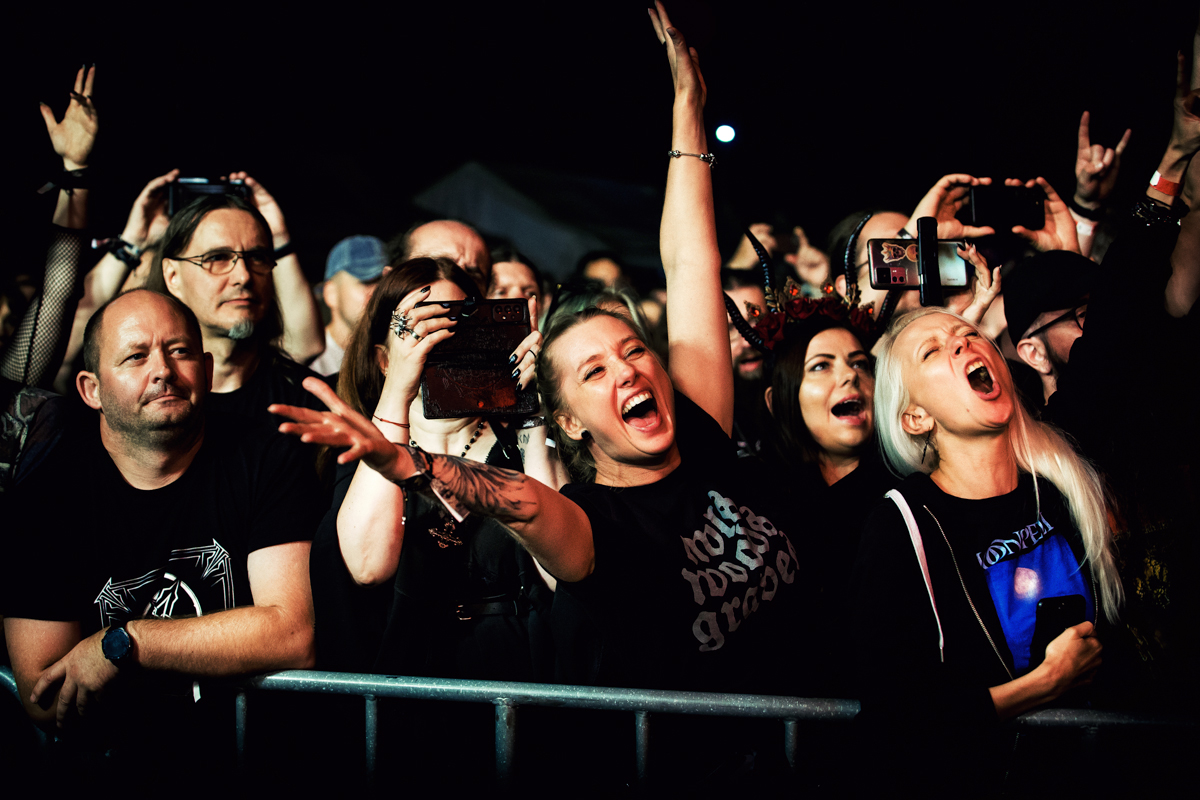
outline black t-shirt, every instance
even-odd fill
[[[323,508],[309,453],[296,439],[265,431],[249,422],[208,414],[203,445],[184,475],[156,491],[135,489],[126,482],[101,443],[94,415],[89,430],[75,431],[12,493],[11,517],[27,528],[24,537],[6,537],[4,616],[81,622],[84,637],[110,624],[142,617],[188,617],[253,604],[246,567],[248,553],[278,544],[311,539]]]
[[[996,766],[990,737],[999,722],[988,689],[1018,677],[1028,657],[1034,610],[1039,598],[1083,593],[1089,621],[1095,622],[1095,598],[1088,569],[1078,569],[1084,558],[1083,543],[1061,496],[1051,484],[1039,480],[1040,515],[1030,476],[1022,475],[1016,491],[994,498],[968,500],[947,495],[926,475],[917,472],[897,486],[910,507],[921,534],[937,608],[936,620],[910,536],[899,509],[889,498],[882,501],[867,519],[852,582],[856,629],[859,633],[857,655],[864,724],[889,733],[883,739],[891,757],[902,763],[908,750],[896,743],[901,740],[924,752],[912,768],[928,772],[929,760],[939,754],[969,770],[964,759],[978,758]],[[939,657],[938,619],[944,636],[944,663]]]
[[[772,496],[746,458],[738,460],[733,442],[708,414],[676,391],[677,440],[682,462],[672,473],[652,484],[622,488],[593,484],[570,484],[561,491],[584,510],[591,524],[595,549],[595,571],[581,582],[558,585],[585,608],[601,639],[597,682],[610,685],[721,691],[764,692],[786,691],[779,682],[792,671],[794,600],[798,558]]]
[[[231,392],[209,393],[206,403],[208,411],[251,419],[276,427],[283,419],[269,413],[266,408],[271,404],[276,403],[303,407],[323,411],[328,410],[319,399],[301,385],[305,377],[315,377],[336,388],[337,374],[326,378],[308,368],[281,355],[264,356],[251,376],[241,387]]]
[[[337,517],[357,467],[357,462],[338,466],[333,505],[319,526],[309,564],[316,617],[318,667],[327,670],[536,682],[550,678],[553,656],[546,616],[551,598],[529,555],[496,520],[473,514],[461,523],[453,523],[438,503],[416,492],[407,497],[405,535],[397,571],[393,578],[375,586],[357,585],[342,558],[337,531]],[[513,432],[497,427],[498,438],[486,461],[493,466],[521,471],[522,465]],[[473,610],[455,611],[461,605]]]

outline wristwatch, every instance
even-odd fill
[[[123,622],[110,628],[101,639],[102,652],[109,661],[119,668],[127,666],[133,663],[132,654],[132,642],[125,627],[127,623]]]

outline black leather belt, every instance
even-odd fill
[[[466,621],[478,616],[507,615],[520,615],[529,609],[529,601],[523,597],[513,600],[493,601],[459,605],[454,608],[454,616],[461,621]]]

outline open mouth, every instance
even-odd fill
[[[851,398],[840,402],[834,405],[831,410],[832,415],[841,419],[860,419],[865,411],[865,404],[861,398]]]
[[[979,360],[977,359],[967,366],[967,378],[972,389],[977,392],[983,394],[990,394],[994,387],[994,382],[987,367]]]
[[[655,426],[659,420],[657,402],[652,393],[648,391],[643,391],[628,399],[622,407],[621,416],[626,423],[638,430],[647,430]]]

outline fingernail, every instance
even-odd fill
[[[443,302],[439,304],[444,308],[448,308],[447,309],[451,308],[453,304],[450,302]]]
[[[512,372],[512,377],[516,379],[519,375],[519,369],[514,369]]]
[[[451,321],[457,321],[458,317],[458,315],[448,315],[447,319]]]
[[[427,293],[431,290],[431,286],[426,286],[420,291],[423,293]]]
[[[515,353],[511,355],[508,361],[509,364],[513,364],[517,361],[517,357]]]

